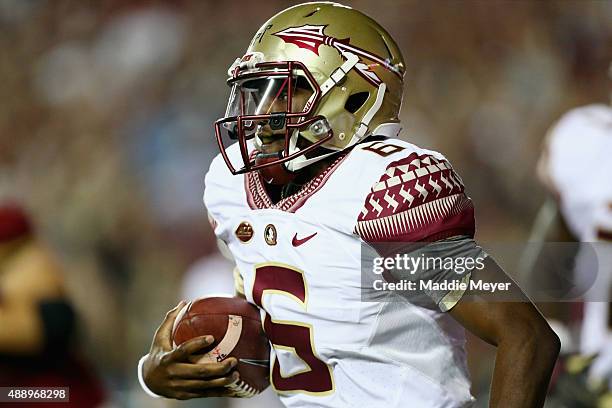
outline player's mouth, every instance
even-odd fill
[[[276,153],[285,149],[285,131],[277,132],[272,132],[267,126],[263,127],[261,125],[256,133],[255,144],[257,150],[263,153]]]

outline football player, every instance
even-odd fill
[[[319,2],[296,5],[275,15],[258,30],[245,54],[228,69],[231,93],[225,117],[214,123],[220,152],[207,173],[204,200],[217,237],[228,246],[236,262],[236,292],[261,308],[263,326],[272,346],[271,384],[287,407],[459,407],[473,404],[465,358],[464,327],[498,348],[492,385],[490,407],[541,407],[559,346],[557,338],[534,306],[527,301],[516,302],[468,301],[469,289],[425,290],[429,304],[405,300],[363,301],[361,252],[369,246],[389,255],[404,245],[424,256],[483,257],[485,269],[472,269],[460,277],[463,283],[483,278],[505,282],[510,280],[474,241],[473,207],[460,178],[443,155],[397,139],[401,129],[399,119],[405,63],[397,44],[379,24],[356,10],[335,3]],[[138,371],[147,392],[178,399],[236,394],[235,358],[216,364],[189,364],[189,356],[211,343],[203,336],[171,349],[171,327],[177,311],[171,310],[155,335],[149,354],[141,359]],[[436,283],[453,281],[457,272],[434,266],[420,272]],[[408,277],[392,267],[389,281]],[[410,243],[428,243],[417,248]]]
[[[612,318],[610,298],[612,286],[612,165],[610,158],[612,154],[612,106],[603,104],[592,104],[571,110],[563,115],[548,132],[538,166],[538,176],[554,198],[546,204],[553,215],[535,234],[547,234],[547,240],[561,240],[567,234],[574,240],[589,244],[581,246],[577,254],[571,283],[581,289],[584,302],[577,350],[587,363],[579,371],[590,394],[601,394],[604,390],[612,391]],[[597,263],[593,263],[589,253],[596,255]],[[609,71],[612,78],[612,64]],[[569,397],[576,398],[575,394]]]

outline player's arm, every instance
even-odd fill
[[[416,258],[485,260],[486,268],[461,272],[433,265],[417,271],[389,270],[390,278],[439,282],[460,280],[462,283],[481,280],[498,284],[512,281],[474,242],[475,225],[473,204],[465,193],[462,180],[445,158],[438,154],[424,152],[410,154],[389,164],[385,173],[372,188],[357,219],[356,232],[382,256],[394,255],[397,242],[404,252]],[[490,298],[475,302],[473,296],[460,290],[446,292],[434,290],[410,291],[407,295],[412,303],[431,305],[443,312],[448,312],[465,327],[486,341],[498,347],[491,400],[491,407],[537,407],[543,404],[546,389],[559,348],[559,341],[537,310],[524,296],[514,283],[515,294],[503,293],[514,301],[510,303]],[[413,243],[428,243],[423,247]]]
[[[559,352],[560,343],[558,338],[535,307],[520,291],[514,283],[514,291],[512,296],[515,300],[524,299],[524,301],[499,302],[495,301],[478,300],[471,296],[465,296],[450,310],[450,314],[466,328],[485,341],[497,347],[489,407],[539,407],[543,406],[548,385],[555,362]],[[491,258],[486,258],[485,269],[472,271],[472,279],[494,282],[513,282]]]
[[[550,378],[560,347],[559,340],[538,311],[521,290],[504,272],[475,242],[470,236],[461,235],[431,242],[416,249],[414,244],[404,246],[401,252],[414,259],[451,259],[464,261],[460,265],[468,265],[467,260],[472,260],[470,269],[464,270],[433,265],[411,270],[397,268],[389,270],[388,278],[419,282],[458,283],[465,285],[458,289],[406,291],[403,295],[412,303],[450,313],[460,324],[485,341],[497,347],[497,353],[489,407],[539,407],[543,404]],[[495,286],[502,289],[492,292],[482,288]],[[422,286],[417,282],[417,288]]]

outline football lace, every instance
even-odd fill
[[[240,379],[238,381],[225,386],[234,393],[236,397],[245,398],[249,398],[254,396],[260,393],[260,391],[254,388],[247,383]]]

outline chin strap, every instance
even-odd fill
[[[391,138],[398,138],[400,133],[402,129],[402,125],[398,122],[389,122],[387,123],[383,123],[377,126],[372,132],[373,135],[380,136],[385,136]]]
[[[309,159],[307,159],[304,155],[296,157],[297,158],[287,163],[286,164],[286,168],[290,171],[294,172],[306,167],[311,164],[330,156],[338,152],[334,151],[329,153]],[[383,123],[376,127],[371,134],[378,136],[386,136],[392,138],[398,137],[402,129],[401,123],[390,122],[388,123]],[[295,151],[294,149],[289,151]]]
[[[331,152],[326,154],[318,156],[308,159],[305,155],[301,155],[290,161],[284,164],[289,171],[294,172],[298,171],[309,165],[314,163],[337,152]],[[296,129],[289,142],[289,154],[292,154],[300,150],[297,146],[297,142],[299,137],[299,131]]]
[[[292,172],[298,171],[308,166],[309,165],[321,160],[334,154],[338,152],[334,151],[329,153],[312,158],[308,159],[303,155],[297,157],[286,164],[287,169]]]

